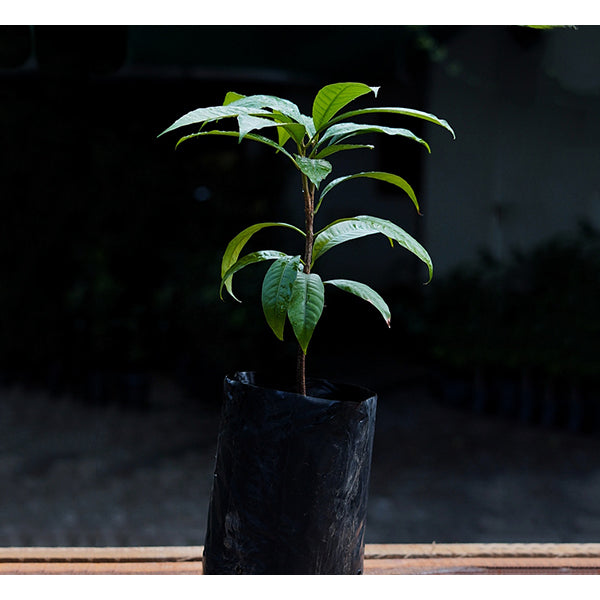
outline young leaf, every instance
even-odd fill
[[[226,280],[225,276],[229,270],[236,263],[243,248],[250,238],[257,232],[267,227],[278,226],[289,228],[299,232],[301,235],[305,236],[304,232],[292,225],[279,222],[268,222],[264,223],[259,223],[246,228],[232,239],[228,245],[223,256],[221,267],[222,286],[224,284],[228,292],[233,296],[231,288],[231,278]]]
[[[379,294],[367,285],[356,281],[341,279],[324,281],[325,284],[331,284],[340,289],[353,294],[373,305],[381,314],[389,327],[390,327],[391,317],[391,313],[387,304]]]
[[[246,96],[243,95],[236,92],[231,91],[226,94],[223,102],[223,106],[230,104],[236,101],[246,97]]]
[[[319,232],[315,238],[313,249],[313,263],[328,250],[344,242],[370,235],[380,233],[397,242],[416,256],[427,265],[429,273],[429,283],[433,273],[433,265],[430,257],[426,250],[415,239],[402,229],[390,221],[370,216],[363,215],[334,222]]]
[[[453,130],[446,120],[439,118],[432,114],[415,109],[395,107],[376,107],[374,108],[367,108],[346,112],[331,120],[330,125],[333,125],[347,119],[368,114],[395,114],[413,117],[428,121],[438,125],[448,130],[455,139],[455,134]]]
[[[332,188],[345,181],[357,178],[369,178],[387,182],[392,184],[400,188],[408,194],[416,208],[418,213],[420,214],[419,204],[413,189],[404,179],[396,175],[384,172],[378,172],[372,171],[370,172],[362,172],[351,175],[338,178],[329,183],[322,192],[318,203],[315,212],[317,212],[325,196]]]
[[[308,274],[299,271],[292,287],[292,293],[288,309],[288,317],[296,337],[304,354],[306,354],[308,345],[312,336],[317,323],[322,313],[324,305],[324,287],[321,278],[316,274],[312,273]]]
[[[314,100],[312,114],[314,125],[317,131],[327,124],[334,115],[342,108],[355,99],[372,91],[376,97],[379,87],[373,87],[360,83],[350,83],[339,83],[327,85],[318,92]]]
[[[297,144],[301,145],[306,132],[305,126],[296,122],[282,113],[274,110],[274,120],[278,123],[287,125],[285,127],[281,126],[278,126],[278,138],[279,144],[283,146],[291,136]]]
[[[318,188],[321,181],[327,177],[332,172],[332,165],[327,161],[320,159],[314,159],[303,157],[298,155],[294,155],[295,160],[301,172],[305,174],[314,185]]]
[[[403,128],[393,128],[367,124],[345,123],[339,123],[328,128],[319,141],[318,146],[330,139],[329,145],[338,143],[349,138],[360,134],[373,133],[383,133],[388,135],[405,137],[413,140],[425,146],[430,153],[430,148],[427,142],[417,136],[412,132]]]
[[[294,257],[286,256],[275,261],[268,270],[263,281],[261,298],[263,310],[267,322],[278,339],[283,340],[285,321],[292,293],[292,286],[298,274],[301,263],[300,255]]]
[[[224,285],[230,294],[236,301],[241,302],[233,293],[232,288],[232,279],[234,274],[250,264],[271,260],[281,259],[287,257],[285,253],[277,251],[267,250],[265,251],[260,251],[248,254],[236,261],[225,273],[222,278],[219,292],[222,300],[222,289]]]

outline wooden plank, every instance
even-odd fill
[[[446,557],[581,557],[600,558],[600,543],[559,544],[555,543],[519,543],[453,544],[432,544],[366,544],[365,549],[365,558],[423,558]]]
[[[53,574],[62,575],[181,575],[202,575],[202,564],[198,562],[185,562],[181,563],[167,562],[126,562],[122,563],[114,562],[46,562],[0,563],[0,575],[49,575]]]
[[[600,574],[600,544],[395,544],[371,545],[365,547],[365,575],[416,574]],[[0,574],[202,574],[202,546],[189,547],[68,548],[0,548]]]
[[[551,565],[544,559],[520,559],[516,561],[503,559],[491,559],[483,563],[467,559],[366,559],[365,564],[365,575],[402,575],[499,574],[600,574],[600,563],[593,564],[576,559]],[[33,563],[0,563],[0,574],[39,574],[83,575],[88,574],[115,575],[148,575],[152,574],[195,575],[203,574],[201,562],[172,563],[136,562],[109,562]]]
[[[465,558],[427,558],[405,559],[392,558],[370,559],[365,560],[365,575],[409,575],[413,574],[428,575],[472,574],[478,575],[521,574],[527,575],[538,574],[600,574],[600,558],[593,559],[585,558],[546,558],[514,557],[507,558],[473,557]]]
[[[581,557],[600,558],[600,543],[568,544],[439,544],[366,544],[365,549],[365,559],[400,558],[469,557]],[[71,561],[94,562],[102,561],[117,562],[166,562],[201,561],[203,546],[170,547],[153,546],[149,547],[26,547],[0,548],[0,562],[67,562]]]
[[[0,563],[21,562],[160,562],[176,562],[201,561],[203,546],[175,547],[156,547],[69,547],[65,548],[53,547],[0,548]]]
[[[592,543],[578,544],[433,544],[377,544],[367,545],[365,549],[365,574],[371,574],[568,574],[600,574],[600,544]]]

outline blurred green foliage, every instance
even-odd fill
[[[597,350],[600,339],[600,314],[597,307],[600,294],[600,233],[587,224],[581,224],[576,233],[558,235],[526,251],[514,251],[509,261],[499,262],[484,253],[477,264],[461,268],[436,283],[428,300],[428,333],[433,355],[443,365],[472,371],[480,368],[491,372],[517,373],[523,369],[558,377],[595,378],[599,373]]]

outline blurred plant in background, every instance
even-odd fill
[[[600,339],[600,316],[597,303],[600,296],[600,232],[582,222],[577,233],[558,235],[536,246],[530,251],[514,251],[510,259],[502,264],[484,253],[477,264],[460,268],[439,283],[428,299],[428,333],[432,358],[448,377],[461,377],[470,383],[463,388],[463,397],[455,401],[478,403],[477,394],[502,382],[512,382],[512,411],[532,411],[532,407],[522,405],[532,400],[523,397],[523,386],[530,388],[530,392],[554,403],[553,411],[570,410],[565,406],[573,396],[590,398],[595,414],[600,407],[600,373],[597,350]],[[498,403],[498,399],[488,398],[488,404]]]

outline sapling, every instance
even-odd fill
[[[454,132],[446,121],[424,111],[397,107],[369,107],[341,112],[349,103],[371,92],[376,96],[379,88],[360,83],[349,82],[328,85],[319,90],[313,103],[311,116],[303,115],[296,104],[285,99],[269,95],[244,96],[234,92],[227,93],[222,105],[196,109],[178,119],[160,135],[183,127],[200,126],[199,130],[182,137],[176,144],[203,136],[231,136],[268,145],[292,163],[301,178],[304,209],[304,229],[282,222],[263,222],[246,228],[233,238],[226,248],[222,259],[220,294],[223,298],[223,288],[237,301],[233,288],[233,275],[248,265],[268,261],[273,261],[263,279],[261,296],[264,315],[269,326],[278,339],[283,340],[286,321],[290,323],[298,344],[296,378],[297,392],[306,396],[306,355],[309,344],[324,307],[325,285],[330,285],[360,297],[373,305],[390,326],[390,309],[382,297],[366,284],[346,279],[334,279],[323,281],[314,269],[317,260],[327,251],[344,242],[374,234],[382,234],[417,256],[427,266],[430,282],[433,272],[432,260],[423,246],[396,224],[374,216],[362,215],[336,220],[315,232],[315,216],[327,194],[341,183],[358,178],[376,179],[398,187],[409,197],[419,213],[419,205],[414,191],[407,181],[398,175],[379,171],[364,171],[335,178],[318,190],[332,172],[331,157],[338,152],[374,148],[369,144],[350,143],[357,136],[372,133],[408,138],[431,150],[426,142],[407,129],[354,122],[354,118],[374,114],[402,115],[425,120],[445,128],[454,136]],[[243,249],[254,234],[267,227],[285,227],[304,237],[303,252],[294,256],[275,250],[261,250],[242,255]],[[236,118],[238,131],[205,127],[216,126],[224,118]],[[274,131],[272,138],[262,134]]]

